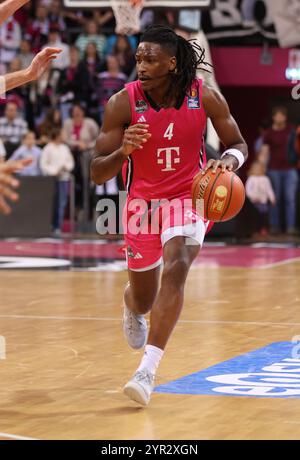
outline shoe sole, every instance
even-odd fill
[[[145,392],[143,388],[139,385],[133,382],[129,384],[125,385],[124,390],[123,388],[123,393],[132,400],[144,406],[146,406],[149,404],[150,398]]]

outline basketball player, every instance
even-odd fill
[[[28,68],[2,76],[0,76],[0,98],[4,96],[6,91],[38,79],[46,69],[51,61],[56,58],[61,51],[61,49],[47,47],[35,56],[31,64]],[[0,212],[9,213],[11,209],[6,203],[5,198],[8,198],[14,201],[18,200],[18,195],[13,189],[18,187],[19,183],[16,179],[12,177],[12,173],[17,171],[28,165],[32,161],[29,159],[6,163],[0,165]],[[0,25],[18,9],[30,1],[31,0],[7,0],[0,4]]]
[[[197,67],[205,62],[200,48],[190,43],[167,27],[153,25],[146,30],[141,39],[136,55],[138,80],[128,84],[126,88],[112,97],[106,108],[103,127],[96,144],[96,150],[91,163],[91,175],[95,183],[101,184],[113,177],[123,168],[123,176],[128,195],[124,216],[128,223],[132,213],[133,199],[163,200],[162,212],[166,201],[176,198],[178,203],[191,197],[191,183],[201,167],[216,172],[217,168],[236,170],[243,164],[248,154],[245,142],[223,96],[215,90],[204,86],[201,79],[196,78]],[[133,378],[124,386],[124,393],[136,402],[146,406],[149,402],[157,369],[167,343],[179,317],[183,306],[185,282],[191,265],[198,254],[208,225],[191,209],[184,209],[182,225],[173,226],[174,217],[183,210],[175,207],[171,212],[170,219],[160,220],[160,234],[134,234],[125,222],[125,239],[127,246],[127,256],[129,280],[124,293],[124,332],[130,346],[135,349],[146,347],[141,362]],[[226,149],[219,160],[210,160],[206,163],[203,140],[207,116],[211,121]],[[150,329],[147,335],[147,325],[144,315],[151,311]],[[160,288],[159,284],[160,266],[163,259],[163,267]],[[153,217],[146,211],[146,218]]]

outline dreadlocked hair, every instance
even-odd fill
[[[172,94],[176,99],[182,95],[188,94],[194,81],[196,78],[197,70],[210,71],[207,69],[200,66],[211,66],[211,64],[205,61],[205,50],[198,43],[193,40],[187,40],[176,34],[174,30],[168,27],[159,25],[151,25],[146,29],[141,38],[140,42],[149,42],[161,45],[171,56],[175,56],[177,61],[177,66],[174,72],[171,72],[172,78],[172,84],[171,88]]]

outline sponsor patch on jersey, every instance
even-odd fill
[[[136,100],[135,111],[140,114],[146,112],[148,109],[148,104],[143,100],[138,100],[137,102]]]
[[[196,89],[192,89],[191,92],[190,96],[188,96],[188,108],[193,109],[200,109],[200,101],[199,97],[198,92]]]

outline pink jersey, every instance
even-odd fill
[[[159,109],[152,106],[146,96],[139,81],[135,81],[126,85],[131,107],[131,124],[144,123],[149,125],[149,132],[153,135],[144,145],[142,150],[136,149],[130,156],[123,166],[122,173],[125,186],[130,198],[142,198],[146,200],[159,199],[190,198],[193,178],[206,162],[206,158],[204,146],[204,134],[206,126],[206,115],[202,103],[202,80],[197,79],[193,84],[190,96],[186,96],[180,108]]]

